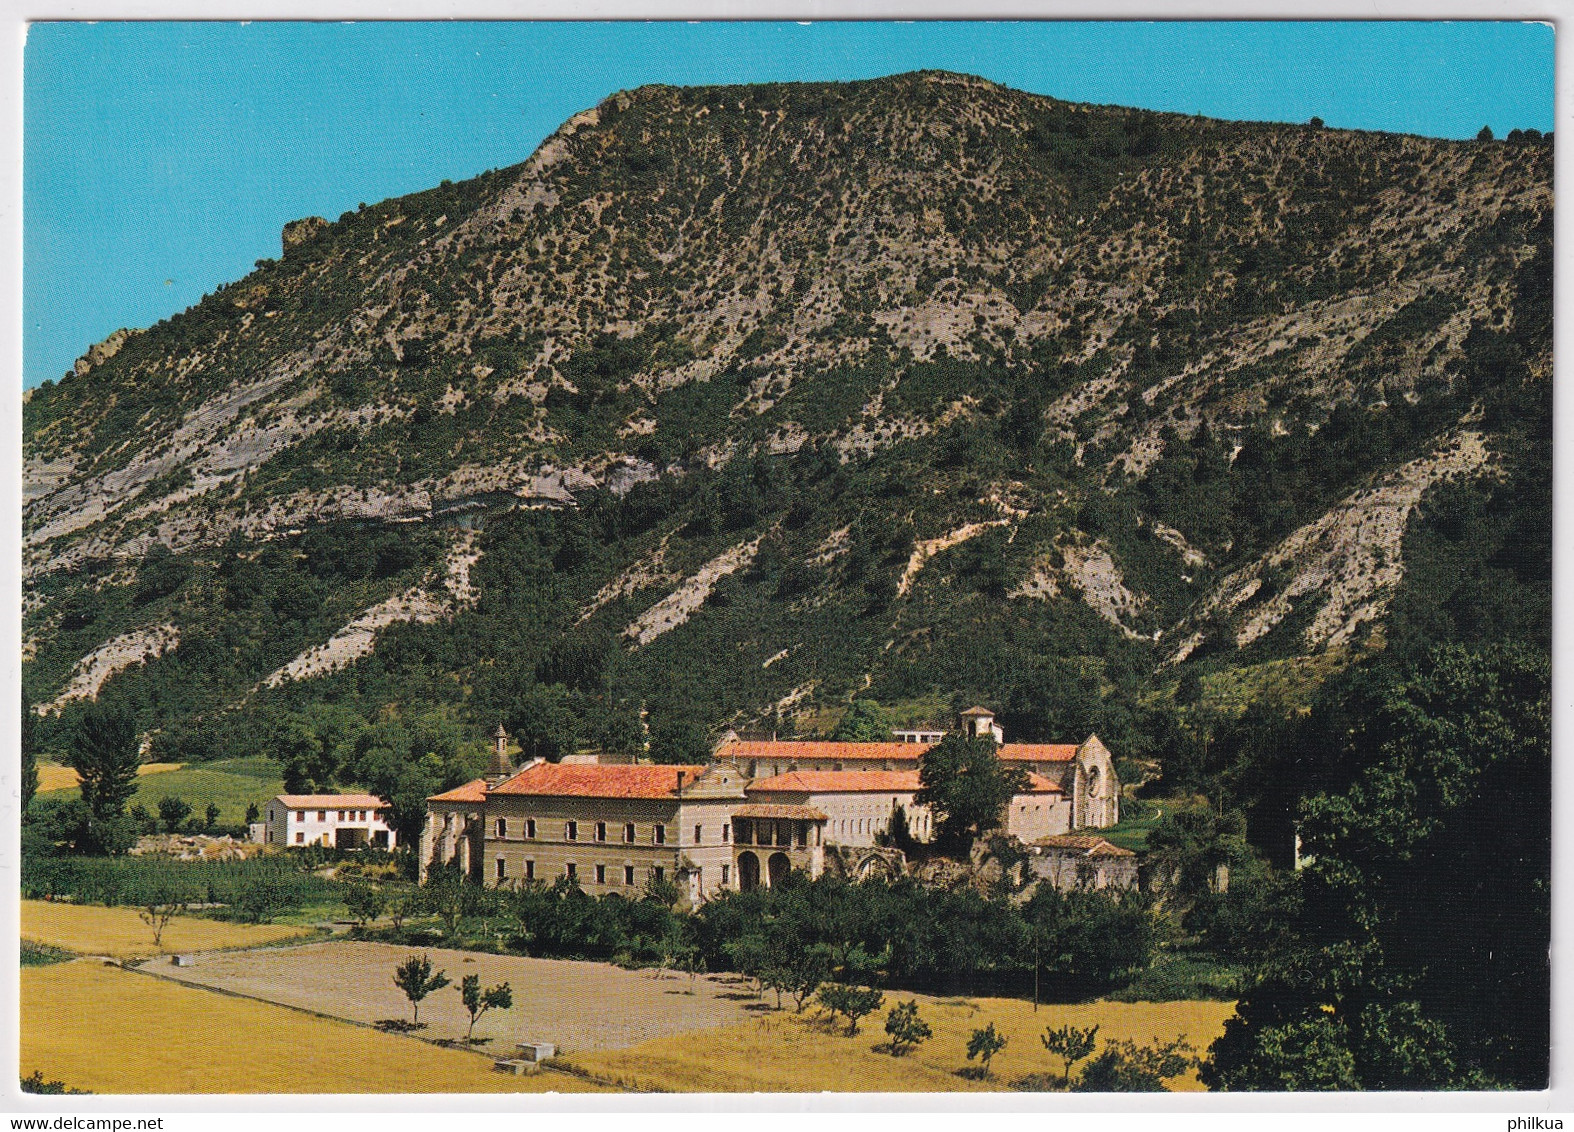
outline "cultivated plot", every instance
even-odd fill
[[[475,1036],[490,1038],[489,1047],[512,1054],[515,1042],[549,1041],[565,1052],[625,1047],[652,1039],[724,1026],[756,1016],[761,1006],[751,995],[717,978],[625,970],[608,964],[481,954],[364,942],[332,941],[292,947],[201,956],[195,967],[178,969],[181,979],[365,1023],[412,1017],[411,1005],[392,980],[395,969],[413,955],[426,955],[452,982],[420,1003],[425,1038],[463,1039],[469,1024],[457,989],[463,976],[477,974],[486,987],[508,981],[513,991],[514,1008],[485,1014],[476,1027]]]
[[[863,1019],[856,1036],[846,1037],[845,1019],[829,1025],[811,1008],[802,1015],[777,1011],[719,1030],[657,1039],[628,1049],[591,1052],[569,1058],[570,1063],[601,1080],[625,1088],[702,1092],[881,1091],[1005,1090],[1021,1087],[1028,1075],[1061,1078],[1064,1066],[1039,1040],[1046,1028],[1098,1026],[1098,1047],[1108,1038],[1148,1045],[1184,1037],[1200,1054],[1222,1033],[1225,1020],[1234,1013],[1234,1003],[1209,1001],[1154,1003],[1097,1002],[1074,1005],[1045,1005],[1034,1011],[1031,1003],[1012,999],[943,999],[888,991],[883,1009]],[[884,1019],[890,1007],[914,999],[933,1036],[902,1058],[887,1053]],[[992,1023],[1008,1042],[993,1059],[989,1077],[975,1080],[958,1072],[980,1066],[965,1054],[971,1033]],[[1165,1083],[1172,1091],[1201,1091],[1194,1069]]]
[[[21,1075],[40,1070],[45,1078],[95,1093],[423,1093],[596,1091],[594,1086],[561,1073],[519,1077],[496,1072],[488,1058],[266,1004],[196,989],[89,960],[25,969],[21,975]]]
[[[169,953],[225,948],[252,947],[310,934],[309,929],[280,925],[247,925],[226,923],[189,916],[174,917],[163,931],[159,944],[154,943],[152,927],[144,921],[138,911],[132,908],[91,906],[25,900],[21,902],[21,938],[81,954],[126,959]]]

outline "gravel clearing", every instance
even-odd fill
[[[714,1028],[757,1016],[758,1006],[750,993],[727,977],[700,976],[691,983],[686,974],[627,971],[609,964],[494,955],[366,942],[333,941],[296,946],[200,955],[194,967],[176,970],[166,958],[142,965],[161,975],[358,1022],[411,1018],[410,1004],[393,982],[394,969],[412,955],[427,955],[452,984],[432,993],[421,1004],[422,1037],[462,1039],[469,1023],[457,990],[464,975],[479,974],[484,987],[507,981],[513,989],[513,1009],[487,1012],[476,1025],[475,1035],[492,1039],[483,1049],[513,1054],[515,1042],[554,1042],[562,1053],[623,1048],[655,1038]]]

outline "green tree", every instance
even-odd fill
[[[1291,939],[1264,965],[1202,1067],[1205,1084],[1222,1089],[1346,1087],[1426,1090],[1495,1084],[1525,1089],[1544,1088],[1550,1063],[1550,673],[1545,653],[1516,645],[1473,650],[1447,645],[1404,667],[1369,661],[1348,680],[1332,683],[1308,720],[1324,760],[1344,771],[1345,786],[1325,789],[1303,803],[1301,834],[1312,863],[1299,874],[1299,901],[1290,923]],[[1341,724],[1316,730],[1320,716]]]
[[[1167,1091],[1163,1081],[1180,1075],[1197,1062],[1183,1036],[1173,1041],[1140,1047],[1130,1040],[1107,1040],[1104,1049],[1088,1063],[1071,1091],[1080,1092],[1152,1092]]]
[[[1245,818],[1239,812],[1229,811],[1221,815],[1206,804],[1167,805],[1159,822],[1150,833],[1147,847],[1150,866],[1182,901],[1189,902],[1221,886],[1222,870],[1227,870],[1230,881],[1254,868],[1255,859],[1245,840]]]
[[[837,725],[831,736],[835,741],[864,742],[889,741],[891,737],[891,723],[885,711],[876,701],[869,699],[856,699]]]
[[[1062,1059],[1063,1065],[1063,1086],[1069,1089],[1071,1071],[1076,1063],[1089,1057],[1095,1050],[1098,1025],[1088,1029],[1081,1029],[1067,1025],[1056,1029],[1047,1028],[1040,1037],[1041,1043],[1048,1052]]]
[[[1025,770],[1002,762],[991,737],[972,738],[952,733],[920,755],[920,790],[914,795],[915,804],[928,806],[936,817],[939,837],[955,846],[998,825],[1003,811],[1014,795],[1026,789],[1029,780]]]
[[[377,886],[364,884],[353,884],[346,889],[343,898],[347,909],[359,927],[363,927],[380,916],[387,907],[388,901],[386,894]]]
[[[247,805],[243,821],[248,827],[260,820],[260,811],[257,803],[252,802]]]
[[[160,799],[156,806],[159,817],[167,833],[176,833],[181,825],[191,813],[192,807],[179,796],[170,795]]]
[[[24,690],[21,699],[21,766],[22,810],[25,814],[38,788],[39,780],[37,765],[37,715]]]
[[[884,1028],[889,1038],[889,1049],[892,1057],[901,1057],[932,1036],[931,1027],[920,1018],[916,999],[895,1006],[888,1014]]]
[[[245,921],[254,924],[270,922],[275,916],[283,914],[295,906],[296,899],[279,877],[263,875],[246,881],[234,899],[233,906]]]
[[[972,1030],[966,1049],[967,1060],[971,1061],[976,1058],[980,1059],[981,1077],[989,1078],[991,1059],[1008,1045],[1008,1038],[997,1030],[992,1021],[986,1027]]]
[[[204,829],[211,831],[216,824],[220,815],[220,809],[216,803],[210,802],[206,807],[204,813]]]
[[[137,789],[136,775],[140,762],[138,733],[131,715],[124,707],[93,703],[81,714],[72,739],[69,762],[80,778],[80,793],[89,815],[88,843],[99,851],[112,855],[124,852],[136,840],[125,814],[126,805]]]
[[[413,1007],[412,1023],[419,1026],[418,1015],[420,1002],[431,993],[449,985],[450,981],[443,971],[433,971],[433,965],[428,955],[411,957],[397,968],[393,978],[394,983],[405,995]]]
[[[171,921],[186,910],[187,904],[185,897],[170,885],[156,882],[144,892],[139,907],[139,918],[152,929],[155,949],[161,947],[162,936]]]
[[[483,990],[479,975],[471,974],[463,977],[459,988],[463,1004],[469,1015],[469,1026],[466,1037],[466,1042],[472,1042],[474,1028],[479,1018],[491,1009],[507,1010],[513,1006],[513,998],[510,984],[506,982]]]
[[[849,1037],[856,1035],[860,1019],[877,1010],[883,1005],[884,995],[878,989],[854,986],[841,983],[830,983],[821,987],[818,992],[818,1000],[833,1016],[840,1014],[848,1019],[849,1025],[847,1033]]]
[[[438,916],[443,925],[445,938],[452,939],[457,933],[459,923],[465,912],[466,904],[465,880],[455,869],[433,870],[420,893],[422,910]]]

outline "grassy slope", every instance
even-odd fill
[[[154,946],[151,929],[134,909],[83,906],[24,900],[21,904],[21,934],[27,940],[84,954],[105,955],[117,958],[136,958],[185,951],[254,946],[308,934],[303,928],[277,925],[236,925],[187,916],[177,917],[167,926],[159,946]]]
[[[42,795],[56,792],[73,790],[78,786],[80,779],[76,771],[70,767],[52,763],[40,763],[38,767],[39,777],[38,793]],[[145,776],[169,773],[178,770],[184,764],[172,763],[144,763],[138,770],[139,776]]]
[[[485,1058],[253,1001],[222,996],[87,961],[26,969],[21,980],[21,1070],[24,1076],[35,1070],[77,1088],[106,1093],[418,1093],[596,1091],[592,1085],[556,1074],[522,1078],[496,1073]]]
[[[789,1010],[718,1030],[647,1042],[630,1049],[575,1055],[569,1063],[607,1082],[645,1090],[738,1092],[1002,1090],[1026,1074],[1059,1072],[1059,1062],[1046,1053],[1038,1039],[1046,1027],[1099,1025],[1099,1038],[1130,1039],[1142,1044],[1183,1035],[1201,1052],[1218,1037],[1235,1004],[1222,1002],[1116,1003],[1042,1006],[1035,1012],[1030,1003],[1009,999],[945,999],[889,993],[884,1011],[864,1020],[857,1035],[849,1039],[841,1022],[833,1033],[814,1021],[812,1009],[801,1018]],[[909,997],[920,1003],[920,1016],[934,1029],[934,1037],[901,1059],[882,1052],[885,1010]],[[1008,1047],[994,1059],[990,1081],[970,1081],[955,1072],[969,1065],[965,1048],[971,1032],[992,1023],[1008,1037]],[[1169,1082],[1172,1090],[1200,1090],[1193,1073]]]
[[[200,818],[209,803],[217,804],[220,810],[219,823],[227,826],[242,822],[248,805],[254,803],[261,807],[270,799],[284,790],[278,763],[263,758],[249,757],[196,765],[164,764],[145,764],[139,772],[145,776],[156,776],[156,780],[141,782],[131,804],[140,804],[156,815],[158,802],[166,796],[178,796],[191,805],[193,815]],[[63,767],[41,768],[40,796],[75,789],[75,772]]]

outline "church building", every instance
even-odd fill
[[[777,885],[795,868],[813,877],[823,872],[825,847],[866,848],[892,835],[899,820],[912,841],[930,841],[936,823],[926,807],[916,804],[920,758],[941,732],[922,732],[923,742],[899,735],[889,742],[751,741],[730,736],[718,746],[711,764],[679,766],[565,760],[512,767],[504,730],[499,726],[488,776],[429,798],[427,820],[419,848],[422,880],[432,866],[454,865],[464,874],[491,886],[567,879],[594,896],[614,891],[636,897],[653,883],[672,882],[682,904],[693,907],[721,892]],[[1080,745],[1006,744],[991,712],[978,707],[962,714],[966,734],[994,738],[1001,758],[1027,771],[1028,785],[1001,814],[1003,831],[1025,842],[1116,823],[1119,815],[1119,784],[1109,752],[1095,736]]]

